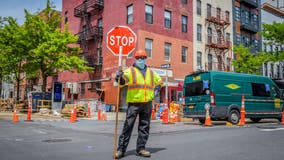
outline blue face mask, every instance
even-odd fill
[[[139,58],[138,60],[137,58],[135,64],[138,68],[143,69],[145,68],[145,65],[146,59],[143,59]]]

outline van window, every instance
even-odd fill
[[[281,95],[280,91],[275,87],[277,86],[272,86],[272,93],[275,98],[280,98],[280,93]]]
[[[270,97],[270,91],[267,91],[265,84],[252,83],[253,96],[269,97]]]
[[[191,96],[205,95],[205,90],[203,88],[203,81],[200,81],[198,82],[184,84],[186,85],[185,90],[185,97],[190,96]]]

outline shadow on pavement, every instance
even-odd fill
[[[154,148],[148,147],[145,149],[151,152],[151,153],[155,153],[163,150],[166,150],[166,148]],[[136,150],[134,149],[132,150],[126,151],[125,156],[126,157],[132,155],[136,155]]]

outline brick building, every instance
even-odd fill
[[[238,45],[241,44],[245,46],[246,47],[251,47],[251,52],[255,53],[261,51],[261,35],[260,37],[259,33],[261,30],[261,9],[260,0],[233,0],[234,30],[234,45]]]
[[[145,49],[148,55],[147,64],[154,69],[162,73],[166,71],[160,68],[161,64],[171,63],[170,75],[168,84],[169,94],[169,100],[177,101],[181,95],[182,87],[181,88],[182,81],[185,75],[193,71],[193,50],[192,1],[182,0],[177,1],[169,0],[116,0],[115,2],[112,0],[62,0],[62,13],[63,19],[62,23],[68,23],[68,29],[74,34],[79,36],[78,44],[82,47],[82,56],[87,60],[89,65],[95,68],[93,73],[85,73],[81,74],[68,72],[63,72],[59,74],[56,80],[64,84],[64,91],[65,99],[78,99],[99,98],[110,104],[116,104],[117,87],[114,82],[115,73],[118,68],[118,57],[113,55],[106,47],[106,38],[107,32],[116,26],[121,25],[130,27],[137,34],[137,43],[134,52],[138,49]],[[133,65],[132,53],[128,57],[124,57],[122,62],[124,68]],[[165,87],[161,90],[160,101],[164,101],[165,97]],[[122,95],[125,95],[125,89],[122,89]]]

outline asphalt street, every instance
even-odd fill
[[[136,125],[127,151],[123,160],[138,160],[142,159],[161,160],[208,160],[228,160],[243,159],[256,160],[276,160],[283,159],[284,155],[283,149],[284,147],[284,126],[279,124],[275,121],[258,123],[259,124],[247,123],[245,127],[233,126],[227,126],[223,123],[214,123],[214,127],[204,127],[195,122],[188,123],[162,124],[156,121],[151,124],[151,133],[147,146],[152,154],[151,158],[143,158],[135,156],[135,146],[137,135],[137,123]],[[108,121],[104,122],[100,121],[81,120],[75,123],[71,123],[67,121],[44,121],[24,122],[14,123],[10,120],[0,119],[0,150],[1,160],[98,160],[111,160],[113,152],[114,121]],[[119,121],[119,133],[120,133],[123,123]]]

